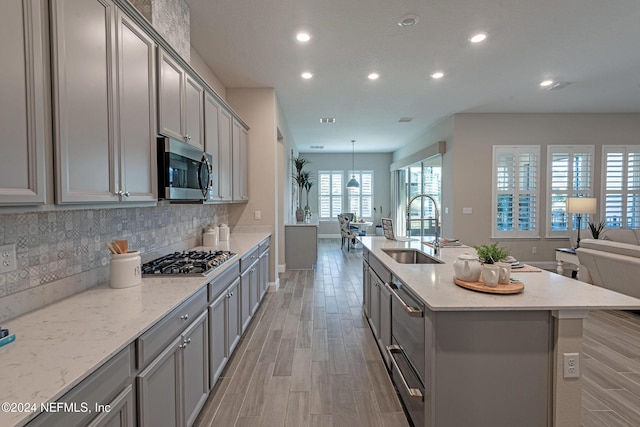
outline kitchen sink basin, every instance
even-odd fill
[[[385,253],[395,260],[397,262],[403,264],[442,264],[443,262],[424,253],[418,250],[414,249],[380,249]]]

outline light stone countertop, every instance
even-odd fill
[[[413,290],[432,311],[478,311],[531,310],[585,311],[601,309],[640,309],[640,299],[635,298],[546,271],[538,272],[519,272],[512,270],[512,277],[522,281],[525,287],[523,293],[504,295],[483,293],[463,288],[455,284],[453,280],[454,273],[453,264],[458,255],[468,252],[475,254],[473,247],[460,248],[454,247],[440,248],[438,254],[434,256],[445,264],[400,264],[381,250],[385,248],[414,248],[433,256],[434,249],[417,241],[404,242],[387,240],[383,237],[371,237],[365,236],[358,238],[366,248],[399,279]]]
[[[206,277],[179,277],[171,276],[143,277],[141,285],[122,289],[113,289],[106,285],[98,286],[3,323],[2,327],[16,334],[16,341],[0,348],[0,402],[19,403],[39,403],[55,401],[147,330],[163,317],[241,258],[247,252],[268,237],[271,233],[233,233],[228,242],[222,242],[216,247],[201,247],[207,249],[231,250],[239,255]],[[0,426],[23,425],[38,414],[32,413],[8,413],[0,410]]]

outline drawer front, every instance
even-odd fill
[[[226,290],[231,283],[240,276],[239,262],[235,262],[232,266],[228,267],[225,271],[210,282],[208,286],[209,288],[209,301],[211,302],[215,300],[222,292]]]
[[[248,252],[242,257],[240,261],[240,265],[241,273],[244,273],[253,262],[258,259],[259,255],[259,246],[256,246]]]
[[[59,412],[50,412],[42,414],[29,423],[29,427],[40,426],[50,427],[55,426],[67,427],[74,426],[86,426],[89,421],[97,415],[95,411],[96,405],[102,405],[110,403],[132,380],[133,371],[132,366],[132,353],[131,346],[128,346],[104,364],[88,377],[55,402],[63,402],[70,405],[66,409],[55,407]],[[83,405],[91,411],[83,412]]]
[[[374,256],[369,256],[369,262],[370,266],[384,283],[391,283],[391,274],[389,270]]]
[[[270,238],[268,238],[264,240],[259,244],[259,252],[261,255],[264,251],[269,249],[270,245]]]
[[[162,319],[140,337],[137,341],[137,364],[138,368],[142,368],[152,361],[168,343],[182,332],[204,309],[207,305],[207,287],[204,287]]]

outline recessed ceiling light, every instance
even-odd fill
[[[336,118],[320,118],[320,123],[335,123]]]
[[[552,80],[545,80],[540,83],[541,88],[542,87],[548,87],[554,84],[554,81]]]
[[[444,77],[444,73],[439,71],[437,72],[435,72],[430,76],[434,79],[439,79],[443,77]]]
[[[487,36],[485,33],[480,33],[473,35],[469,40],[470,42],[475,43],[479,43],[485,40],[486,40]]]
[[[412,14],[408,14],[403,16],[398,20],[398,25],[402,27],[407,27],[412,26],[418,23],[419,19],[418,15]]]
[[[379,78],[379,74],[374,72],[368,75],[368,78],[371,80],[375,80]]]
[[[314,75],[310,72],[303,72],[301,75],[302,78],[305,79],[311,79],[313,76]]]
[[[406,123],[411,122],[413,118],[411,117],[402,117],[397,121],[401,123]]]
[[[303,32],[296,34],[296,39],[301,42],[307,42],[311,39],[311,35],[307,33]]]

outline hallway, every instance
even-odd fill
[[[301,426],[396,427],[408,425],[368,325],[362,314],[362,270],[361,251],[341,251],[339,239],[319,239],[317,270],[311,271],[288,271],[280,275],[280,290],[275,293],[268,293],[195,423],[198,427],[221,426]]]

